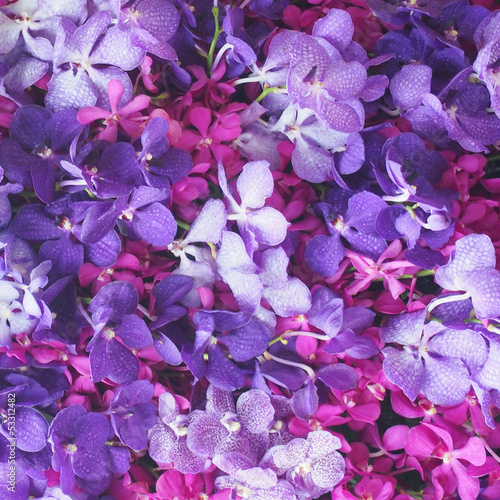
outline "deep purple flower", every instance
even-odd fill
[[[367,191],[363,191],[352,195],[348,191],[333,188],[324,202],[316,203],[316,210],[325,220],[329,235],[316,235],[306,244],[305,259],[309,267],[314,271],[325,276],[333,275],[345,254],[345,247],[341,239],[342,236],[348,241],[352,249],[377,260],[388,245],[377,233],[375,224],[378,213],[388,206],[379,196]]]
[[[109,409],[111,419],[111,423],[116,434],[122,442],[134,450],[141,450],[147,447],[147,431],[155,425],[157,421],[157,410],[155,405],[150,402],[153,397],[154,389],[153,385],[149,382],[145,380],[139,380],[128,384],[119,388],[114,397]]]
[[[60,411],[56,416],[49,429],[49,441],[53,449],[52,466],[56,471],[61,471],[61,483],[62,491],[66,494],[72,494],[77,484],[90,494],[98,495],[104,491],[109,484],[113,473],[125,473],[129,467],[130,454],[128,449],[121,447],[113,447],[107,443],[114,435],[111,425],[104,415],[86,411],[82,406],[72,405]]]
[[[134,349],[140,349],[152,345],[153,341],[151,333],[144,321],[135,314],[139,301],[138,293],[132,284],[126,281],[118,281],[107,284],[99,290],[89,306],[95,326],[94,338],[88,344],[87,349],[90,353],[90,366],[93,381],[99,381],[107,377],[118,383],[126,383],[137,379],[139,364],[137,358],[127,347]],[[116,336],[120,338],[122,342],[117,341]]]

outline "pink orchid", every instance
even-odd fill
[[[397,425],[387,429],[382,438],[380,437],[377,426],[366,426],[361,432],[360,437],[364,443],[367,443],[374,448],[380,450],[370,454],[370,458],[375,459],[374,468],[379,472],[389,472],[392,468],[393,461],[395,462],[396,468],[400,469],[403,465],[405,453],[392,453],[404,449],[405,443],[409,430],[408,426],[402,425]],[[390,459],[385,461],[384,468],[388,465],[388,470],[383,470],[375,463],[379,458]]]
[[[397,279],[404,274],[413,274],[421,270],[409,262],[401,258],[402,245],[400,240],[394,240],[376,262],[369,258],[355,253],[350,250],[346,250],[346,255],[351,261],[358,272],[354,274],[354,282],[346,288],[346,292],[351,295],[355,295],[361,291],[366,289],[370,286],[371,282],[377,279],[382,279],[385,287],[389,290],[394,300],[405,291],[407,287]]]
[[[441,464],[434,468],[431,473],[432,483],[435,490],[435,499],[439,500],[454,493],[457,488],[461,500],[477,500],[479,492],[479,479],[468,474],[468,468],[461,462],[467,462],[475,466],[482,466],[486,460],[486,454],[483,444],[479,438],[475,436],[470,438],[461,448],[455,449],[454,441],[450,433],[446,430],[433,424],[425,422],[409,431],[405,448],[407,454],[421,460],[432,458],[442,460]]]
[[[221,80],[226,72],[226,63],[222,61],[208,78],[205,69],[200,66],[188,66],[187,69],[195,78],[194,82],[191,86],[189,91],[193,96],[198,97],[203,96],[203,101],[206,107],[216,108],[218,105],[227,103],[229,100],[229,96],[233,94],[236,90],[232,85]]]
[[[140,136],[140,122],[145,119],[140,112],[148,107],[150,102],[150,97],[143,95],[138,95],[131,101],[120,109],[118,107],[124,92],[124,86],[120,81],[112,79],[108,85],[108,94],[111,111],[93,106],[83,108],[78,111],[77,118],[81,124],[86,125],[98,120],[104,120],[104,128],[97,134],[96,139],[101,139],[113,143],[117,142],[118,127],[128,136],[133,139]]]
[[[138,66],[139,74],[136,79],[135,85],[137,86],[139,81],[142,80],[145,88],[150,92],[155,94],[158,93],[158,88],[154,84],[161,74],[161,71],[154,74],[151,73],[151,69],[153,61],[150,57],[146,55]]]
[[[224,165],[232,163],[236,152],[227,145],[221,144],[224,142],[234,140],[240,135],[241,131],[239,124],[240,118],[236,113],[229,113],[221,115],[212,122],[212,112],[207,108],[199,106],[191,109],[188,113],[186,118],[186,122],[193,126],[197,131],[190,129],[184,130],[183,134],[178,143],[178,147],[185,149],[190,152],[193,152],[193,161],[195,165],[199,163],[215,163],[214,158],[220,159]]]
[[[194,498],[198,499],[208,499],[207,493],[211,493],[213,489],[213,480],[212,475],[208,473],[204,474],[182,474],[177,471],[172,469],[164,472],[157,481],[156,488],[161,498],[177,498],[180,500],[190,500]]]
[[[393,495],[396,483],[396,479],[392,477],[382,476],[364,476],[360,482],[355,486],[354,491],[360,498],[368,500],[389,500]]]
[[[78,275],[81,286],[86,287],[91,285],[92,296],[96,294],[100,288],[109,283],[116,280],[123,281],[128,281],[134,285],[138,291],[141,298],[144,292],[144,285],[141,278],[134,273],[140,273],[141,267],[138,258],[131,254],[121,253],[114,265],[105,269],[97,267],[90,263],[84,263],[79,270]]]

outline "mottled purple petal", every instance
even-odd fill
[[[266,199],[272,195],[274,184],[273,178],[269,167],[269,163],[263,160],[248,163],[243,167],[243,171],[238,178],[237,183],[237,188],[240,195],[242,207],[255,209],[263,207]]]
[[[204,205],[196,218],[193,222],[189,231],[183,241],[185,245],[196,242],[205,242],[215,244],[219,243],[221,238],[223,229],[225,228],[227,215],[223,202],[217,199],[209,199]]]
[[[264,289],[263,296],[269,303],[278,316],[286,317],[295,316],[307,312],[311,306],[311,295],[308,287],[297,278],[290,278],[285,284],[278,288],[274,288],[268,287]]]
[[[383,342],[395,342],[404,345],[415,345],[419,343],[424,325],[426,314],[426,310],[419,311],[388,317],[380,330],[380,337]]]
[[[36,452],[41,450],[46,444],[47,440],[48,424],[46,419],[39,412],[32,408],[16,406],[15,413],[16,444],[18,449],[28,452]]]
[[[422,360],[416,358],[411,354],[405,351],[398,351],[393,348],[385,348],[383,352],[385,357],[383,364],[384,373],[390,381],[400,387],[408,398],[413,401],[421,391],[424,378],[425,372]]]
[[[247,361],[263,354],[269,344],[270,339],[268,330],[261,322],[252,319],[249,323],[233,330],[229,333],[218,338],[220,342],[227,346],[232,357],[235,361],[240,362]]]
[[[318,408],[319,400],[316,387],[312,380],[308,380],[305,386],[294,393],[292,397],[292,410],[297,417],[301,419],[306,420],[314,414]]]
[[[128,314],[123,316],[120,326],[114,332],[121,338],[125,345],[133,349],[141,349],[150,346],[153,340],[150,332],[145,322],[135,314]]]
[[[156,202],[146,208],[136,212],[135,216],[137,219],[137,230],[141,237],[154,246],[167,246],[173,241],[177,229],[177,225],[173,216],[170,211],[160,203]]]
[[[345,255],[345,249],[340,240],[340,235],[335,236],[315,235],[308,243],[305,250],[305,260],[308,266],[315,272],[328,277],[333,275],[338,269],[340,262]]]
[[[208,350],[209,359],[206,374],[207,379],[213,384],[219,388],[229,391],[234,391],[244,386],[244,376],[242,371],[226,357],[218,345],[211,345]]]
[[[463,402],[470,389],[470,383],[468,370],[460,360],[451,358],[447,358],[435,359],[429,356],[425,360],[425,373],[422,387],[422,391],[428,399],[436,405],[454,406]]]
[[[104,64],[116,66],[126,71],[134,70],[141,62],[146,52],[140,48],[133,45],[130,36],[132,31],[123,29],[117,25],[107,30],[104,37],[92,52],[90,64]]]
[[[432,69],[428,66],[420,64],[410,64],[403,67],[391,80],[390,89],[394,102],[397,106],[406,110],[417,107],[420,104],[423,94],[430,92],[431,87]]]
[[[343,364],[333,364],[320,369],[317,374],[318,378],[323,381],[326,385],[332,389],[341,391],[353,389],[357,386],[358,376],[355,370],[350,366]]]
[[[251,433],[256,434],[263,432],[267,432],[270,428],[273,421],[275,410],[271,403],[270,398],[267,394],[262,391],[255,389],[251,389],[241,395],[238,399],[236,407],[241,424]]]

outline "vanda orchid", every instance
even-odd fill
[[[0,0],[0,500],[500,500],[500,3],[491,0]]]

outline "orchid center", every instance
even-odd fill
[[[311,472],[312,466],[311,462],[307,461],[305,461],[297,466],[295,469],[295,473],[299,475],[299,476],[303,476]]]
[[[335,230],[340,231],[344,228],[345,223],[344,222],[344,218],[340,215],[335,216],[337,217],[332,218],[329,222],[330,226],[334,228]]]
[[[116,113],[112,115],[105,120],[106,126],[112,126],[117,124],[120,119],[120,116]]]
[[[237,485],[236,487],[236,491],[237,495],[243,499],[247,499],[251,497],[252,495],[252,491],[247,487],[243,485]]]
[[[456,119],[456,114],[458,107],[455,105],[453,105],[446,109],[446,113],[448,114],[450,118]]]
[[[39,157],[43,158],[47,158],[51,157],[53,152],[52,151],[50,148],[44,147],[42,150],[37,153]]]
[[[60,220],[58,226],[59,228],[64,230],[69,231],[72,229],[72,225],[70,221],[67,217],[63,216]]]
[[[124,220],[126,222],[131,222],[133,218],[134,212],[132,209],[127,209],[122,212],[119,218],[122,220]]]
[[[28,13],[24,11],[15,16],[14,20],[18,23],[21,24],[26,24],[26,25],[31,23],[31,19],[29,14]]]
[[[444,31],[444,35],[449,39],[453,41],[456,41],[458,37],[458,32],[453,26]]]
[[[450,462],[452,457],[451,454],[452,453],[447,452],[445,453],[444,454],[442,458],[444,464],[445,462],[446,464]]]
[[[208,146],[212,144],[213,140],[210,138],[204,138],[206,139],[202,139],[198,144],[198,148],[203,147],[207,148]]]
[[[111,329],[107,327],[105,327],[103,331],[103,333],[106,339],[110,340],[114,338],[116,335],[116,333]]]
[[[275,433],[279,432],[283,429],[284,425],[284,422],[281,420],[277,420],[272,427],[269,432],[271,433]]]
[[[222,417],[220,421],[223,426],[229,431],[233,433],[234,432],[238,432],[241,428],[241,424],[237,420],[237,415],[231,412],[226,412],[226,414]]]
[[[184,252],[183,240],[174,240],[168,247],[169,251],[176,257],[180,257]]]
[[[186,416],[182,415],[178,415],[175,420],[169,423],[168,425],[175,433],[178,437],[186,436],[188,432],[188,420]]]
[[[310,419],[308,422],[309,427],[313,430],[315,431],[319,431],[323,430],[323,427],[320,421],[316,419]]]
[[[64,447],[63,447],[67,454],[71,454],[71,455],[77,451],[77,447],[75,444],[71,443],[72,444],[64,445]]]

